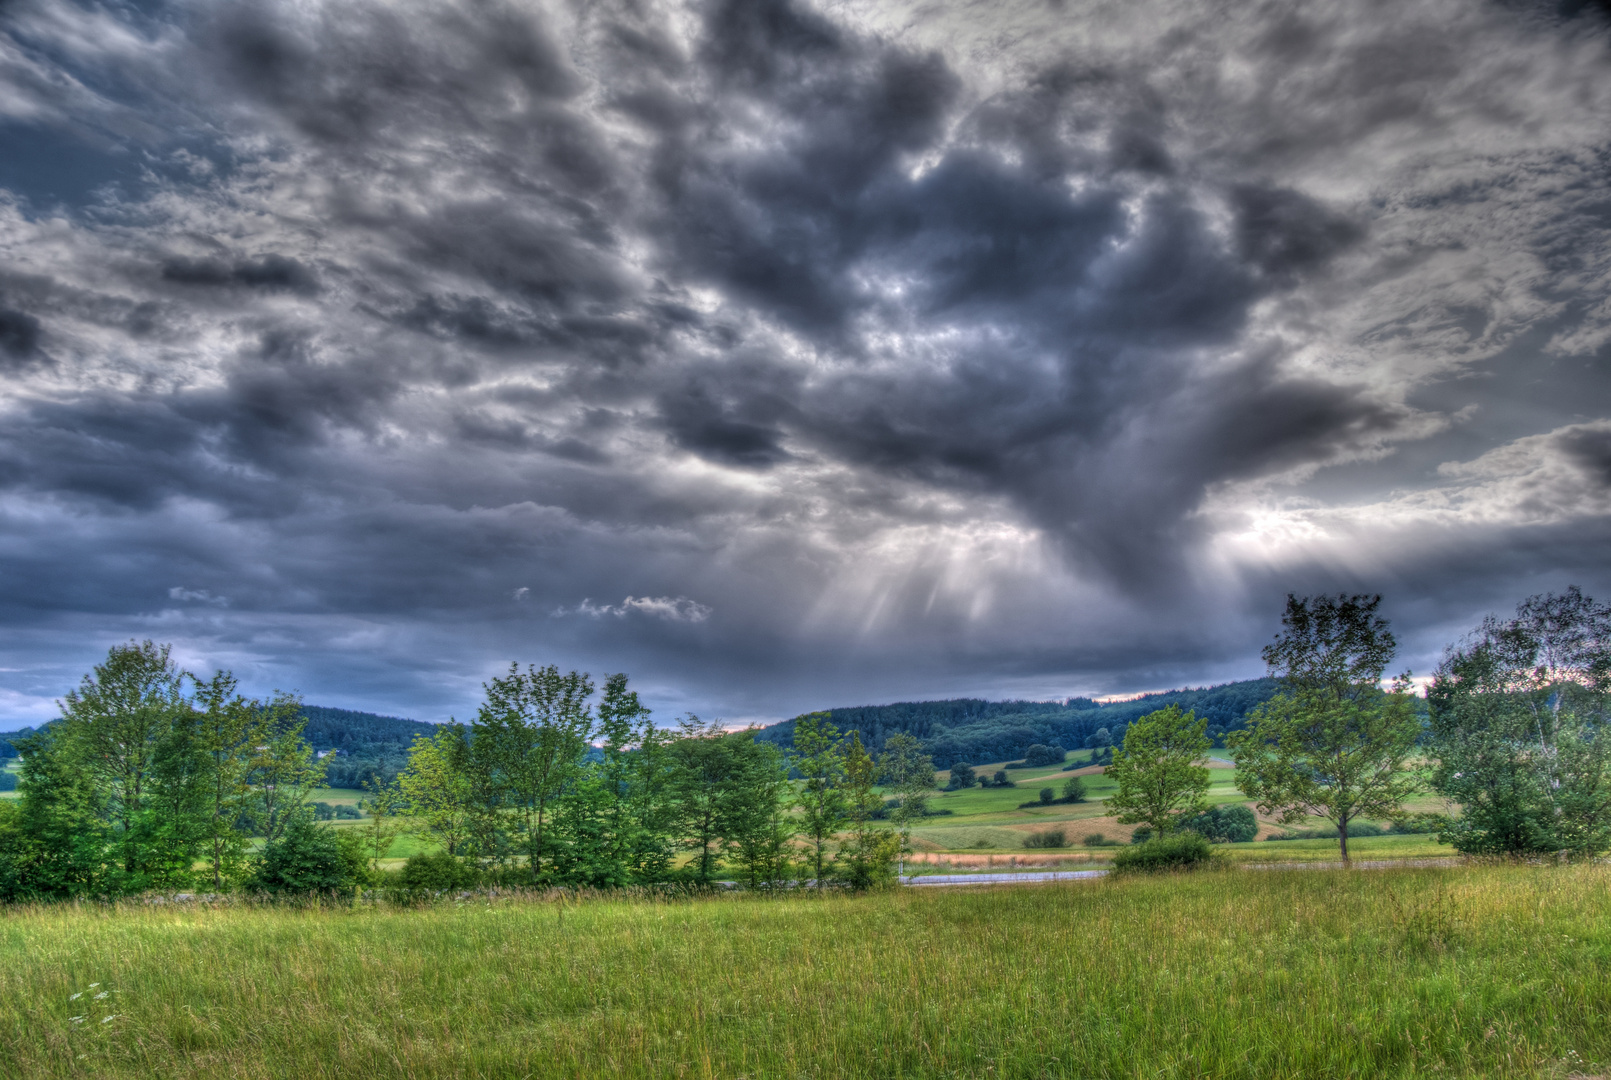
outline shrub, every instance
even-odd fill
[[[459,890],[474,887],[478,882],[479,874],[474,866],[444,851],[417,854],[408,858],[400,874],[400,882],[404,888],[412,892],[434,892]]]
[[[341,834],[319,824],[311,813],[301,813],[292,817],[281,837],[265,849],[255,874],[255,884],[266,891],[286,893],[349,892],[367,880],[366,860],[361,849],[362,837],[354,833]]]
[[[1251,841],[1257,836],[1258,822],[1252,810],[1242,805],[1227,806],[1215,806],[1202,813],[1186,819],[1180,823],[1181,828],[1197,832],[1213,843],[1238,843]]]
[[[1087,800],[1087,790],[1081,777],[1068,777],[1063,786],[1063,801],[1070,803],[1081,803]]]
[[[1002,787],[1009,787],[1014,786],[1012,781],[1008,778],[1005,770],[997,770],[993,777],[993,786]]]
[[[1119,851],[1114,858],[1115,872],[1154,872],[1204,868],[1212,862],[1212,851],[1209,842],[1198,833],[1186,831],[1154,839]]]
[[[1084,835],[1082,841],[1083,845],[1089,847],[1095,847],[1114,846],[1116,841],[1111,840],[1100,832]]]
[[[1056,797],[1055,789],[1048,787],[1039,790],[1039,802],[1044,805],[1049,805],[1053,803]]]
[[[950,771],[950,780],[948,785],[949,789],[963,789],[972,787],[977,782],[977,774],[972,765],[964,762],[959,762],[952,765]]]
[[[1041,767],[1063,763],[1067,753],[1062,746],[1050,746],[1043,744],[1033,744],[1027,749],[1024,760],[1029,767]]]
[[[1135,830],[1132,835],[1130,842],[1133,845],[1138,845],[1146,842],[1152,838],[1152,831],[1150,827],[1143,826]]]
[[[1068,845],[1066,832],[1062,827],[1033,833],[1025,837],[1022,845],[1026,848],[1062,848]]]

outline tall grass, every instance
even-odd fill
[[[1611,875],[1605,868],[1485,868],[1265,874],[1245,871],[991,890],[913,890],[873,896],[717,897],[697,900],[599,899],[577,902],[480,900],[416,909],[68,907],[15,910],[0,917],[0,1072],[8,1075],[213,1076],[1169,1077],[1532,1076],[1601,1071],[1611,1054]],[[111,996],[69,1000],[95,982]]]

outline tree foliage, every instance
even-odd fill
[[[1411,697],[1406,673],[1385,693],[1379,685],[1397,646],[1386,621],[1377,614],[1381,596],[1288,597],[1282,620],[1284,630],[1264,652],[1265,661],[1280,679],[1283,691],[1249,715],[1247,727],[1226,740],[1236,758],[1238,788],[1257,803],[1260,812],[1290,824],[1312,814],[1325,817],[1337,824],[1343,861],[1348,861],[1347,825],[1358,817],[1388,817],[1400,813],[1403,801],[1418,789],[1417,778],[1405,767],[1423,728]]]
[[[1161,835],[1171,832],[1181,816],[1198,813],[1205,808],[1204,796],[1209,782],[1209,771],[1196,764],[1211,748],[1205,734],[1206,720],[1172,705],[1135,720],[1126,731],[1122,748],[1116,752],[1106,775],[1118,782],[1118,790],[1107,802],[1122,824],[1144,824]]]
[[[1446,656],[1429,691],[1431,746],[1437,760],[1431,786],[1462,808],[1441,836],[1465,853],[1521,855],[1560,852],[1588,856],[1611,850],[1611,734],[1607,728],[1608,693],[1611,689],[1611,610],[1572,587],[1565,594],[1534,596],[1523,602],[1512,620],[1489,617],[1469,639]]]

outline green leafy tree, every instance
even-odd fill
[[[825,713],[814,713],[795,720],[793,766],[802,778],[795,803],[801,812],[802,830],[809,844],[809,858],[814,879],[819,889],[825,887],[831,868],[827,850],[834,836],[845,823],[847,811],[844,783],[844,755],[838,730]]]
[[[1534,596],[1523,602],[1512,620],[1489,617],[1463,647],[1452,649],[1439,668],[1429,693],[1433,788],[1462,808],[1445,829],[1440,837],[1465,853],[1526,855],[1560,851],[1589,857],[1611,849],[1611,740],[1606,726],[1611,676],[1611,610],[1572,588],[1562,595]]]
[[[951,766],[948,787],[954,789],[969,789],[978,782],[977,772],[972,765],[964,762],[958,762]]]
[[[193,816],[194,771],[191,767],[188,725],[191,708],[183,693],[184,674],[171,660],[169,646],[144,642],[112,647],[105,662],[97,665],[63,701],[58,751],[84,773],[99,797],[93,803],[106,820],[123,889],[143,889],[172,865],[194,857],[199,840]]]
[[[105,805],[105,795],[83,766],[72,742],[57,724],[16,742],[22,755],[17,810],[0,856],[6,862],[7,886],[13,899],[55,898],[106,895],[115,890],[106,866],[112,831]]]
[[[648,709],[642,706],[637,694],[628,688],[625,674],[607,676],[597,712],[596,734],[602,741],[600,762],[580,767],[559,803],[564,842],[557,846],[556,874],[566,880],[595,887],[623,886],[639,879],[636,867],[647,837],[641,835],[643,817],[635,804],[642,794],[636,789],[635,749],[651,731]]]
[[[1390,817],[1401,812],[1403,801],[1419,788],[1406,765],[1423,728],[1409,692],[1407,673],[1385,693],[1379,685],[1397,646],[1385,620],[1377,614],[1381,596],[1289,597],[1282,621],[1284,630],[1264,652],[1265,661],[1282,682],[1284,691],[1249,713],[1246,729],[1231,734],[1227,741],[1237,761],[1237,787],[1256,802],[1260,812],[1290,824],[1312,814],[1327,818],[1337,824],[1342,860],[1348,862],[1347,825],[1359,817]]]
[[[369,793],[362,804],[368,815],[368,820],[362,831],[364,850],[368,862],[371,877],[379,873],[381,860],[387,857],[394,842],[403,830],[404,826],[400,813],[404,801],[398,786],[382,786],[378,780],[369,781]]]
[[[471,805],[486,854],[501,856],[500,834],[512,812],[519,847],[534,880],[544,880],[544,860],[552,841],[547,831],[559,800],[578,778],[595,722],[587,703],[595,688],[587,675],[573,671],[562,675],[555,666],[521,669],[512,663],[508,674],[484,684],[485,696],[458,764],[467,776],[474,794]]]
[[[1084,803],[1087,799],[1087,790],[1082,778],[1075,776],[1071,776],[1065,780],[1063,787],[1063,799],[1070,803]]]
[[[691,714],[680,721],[678,735],[668,746],[668,755],[672,763],[671,792],[681,846],[698,854],[688,869],[694,881],[703,884],[713,881],[726,849],[727,816],[731,801],[727,794],[737,763],[727,733],[720,721],[703,722]]]
[[[931,757],[924,752],[921,741],[905,732],[892,735],[885,741],[885,750],[880,762],[886,783],[900,801],[892,816],[898,831],[901,856],[897,873],[904,876],[904,855],[911,851],[911,824],[927,816],[927,800],[935,785],[935,774]]]
[[[788,761],[776,746],[755,739],[756,728],[726,736],[734,762],[725,790],[724,833],[734,863],[751,889],[779,885],[791,877],[796,829],[789,812],[791,791]]]
[[[1122,747],[1116,753],[1106,775],[1118,782],[1118,791],[1108,799],[1109,808],[1118,812],[1117,821],[1128,824],[1144,824],[1161,836],[1173,830],[1181,816],[1195,814],[1206,808],[1205,796],[1209,782],[1209,770],[1196,764],[1210,749],[1205,733],[1206,721],[1173,705],[1134,720],[1126,730]]]
[[[195,730],[196,744],[206,763],[204,853],[213,890],[220,891],[245,876],[247,837],[240,823],[250,818],[256,797],[251,782],[253,759],[268,738],[266,722],[261,709],[238,694],[236,679],[227,671],[218,671],[207,683],[198,683],[194,704],[196,709]]]
[[[249,778],[254,789],[257,823],[267,851],[277,843],[292,820],[300,815],[312,790],[322,783],[326,769],[302,735],[306,721],[302,713],[300,699],[294,695],[278,693],[261,710],[266,742],[258,747],[252,760]]]
[[[456,857],[463,854],[470,836],[470,790],[468,781],[454,763],[462,756],[459,745],[466,735],[460,726],[451,724],[440,729],[432,736],[417,736],[411,748],[407,765],[398,777],[397,786],[412,834],[440,843],[448,855]]]
[[[880,824],[875,817],[883,807],[883,801],[875,786],[879,773],[878,765],[862,744],[859,733],[853,731],[844,754],[844,790],[846,794],[849,829],[839,854],[838,869],[843,880],[853,888],[862,890],[885,887],[893,884],[903,839],[898,833]]]

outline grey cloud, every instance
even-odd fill
[[[319,291],[318,281],[310,269],[295,259],[273,254],[254,260],[241,260],[230,263],[215,259],[174,258],[163,263],[161,272],[164,280],[186,285],[209,286],[241,285],[254,288],[281,289],[304,294],[313,294]]]
[[[1490,523],[1453,537],[1419,502],[1393,502],[1415,525],[1339,556],[1347,518],[1304,518],[1325,540],[1262,539],[1257,521],[1298,522],[1292,477],[1373,461],[1376,491],[1519,486],[1486,452],[1520,436],[1483,418],[1461,428],[1495,476],[1427,477],[1393,453],[1443,424],[1431,407],[1494,341],[1590,341],[1606,222],[1592,222],[1594,127],[1572,110],[1611,91],[1589,52],[1598,30],[1473,6],[1439,23],[1439,5],[1257,7],[1206,20],[1163,7],[1066,34],[1082,13],[1004,4],[984,21],[966,4],[900,12],[783,3],[193,5],[158,20],[56,0],[34,0],[87,42],[95,19],[135,19],[150,56],[35,47],[107,101],[49,100],[62,126],[129,110],[149,177],[54,221],[6,216],[0,251],[34,276],[0,307],[0,359],[11,378],[0,437],[0,566],[25,584],[6,597],[0,633],[173,633],[283,685],[354,689],[340,703],[409,712],[462,707],[481,673],[512,655],[638,672],[662,702],[774,714],[868,695],[1117,690],[1257,672],[1256,647],[1287,588],[1399,588],[1413,630],[1459,618],[1457,566],[1535,591],[1527,560],[1589,570],[1608,458],[1595,418],[1541,409],[1518,453],[1561,481],[1563,515],[1528,527]],[[1559,222],[1526,217],[1532,183],[1562,185]],[[592,597],[626,597],[603,618],[547,618]],[[1527,75],[1547,55],[1554,83]],[[1500,356],[1517,380],[1528,358]]]

